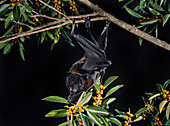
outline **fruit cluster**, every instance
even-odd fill
[[[133,114],[129,112],[126,112],[126,115],[127,121],[124,121],[125,125],[124,123],[124,126],[131,126],[131,124],[130,124],[132,121]]]
[[[170,96],[169,91],[165,90],[162,92],[161,91],[162,96],[165,100],[170,101]]]
[[[54,6],[58,8],[56,9],[61,12],[62,11],[61,4],[61,0],[54,0]],[[58,14],[57,12],[56,15]]]
[[[71,0],[70,2],[67,2],[71,5],[69,9],[73,11],[77,11],[77,8],[75,4],[75,1]]]
[[[13,3],[10,4],[13,6],[15,6],[15,4],[19,4],[19,0],[9,0]]]
[[[61,0],[54,0],[54,6],[61,5]]]
[[[150,107],[149,111],[150,109],[150,113],[151,111],[153,114],[154,110],[151,106],[150,108],[151,105],[147,102],[147,104],[145,104],[145,107]]]
[[[81,118],[78,119],[79,123],[78,122],[79,126],[84,126],[84,123],[83,123]]]
[[[95,98],[92,98],[96,101],[92,103],[94,104],[92,105],[96,106],[100,106],[102,103],[102,96],[104,88],[104,86],[102,85],[100,85],[100,91],[95,93],[98,95],[93,97]]]
[[[84,112],[84,109],[83,104],[79,104],[81,105],[77,104],[75,105],[70,107],[67,111],[69,112],[68,115],[71,116],[72,112],[74,114],[78,112],[79,113],[80,112]]]
[[[159,118],[155,117],[154,120],[155,121],[154,125],[162,126],[163,125],[161,121],[160,122]]]
[[[157,21],[159,22],[163,22],[162,21],[163,16],[161,15],[156,15],[156,16],[149,18],[151,17],[144,17],[141,19],[139,19],[139,22],[141,22],[145,20],[154,19],[161,19]]]

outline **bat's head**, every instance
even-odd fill
[[[83,77],[77,74],[68,74],[66,78],[66,85],[69,90],[70,94],[68,98],[68,102],[70,102],[71,103],[76,101],[80,95],[82,91],[82,86],[83,88],[84,82]]]

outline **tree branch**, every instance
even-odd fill
[[[20,25],[25,26],[31,29],[33,29],[33,27],[28,25],[29,24],[27,24],[20,22],[12,21],[12,22]],[[6,19],[2,18],[0,18],[0,21],[6,21]]]
[[[74,22],[70,21],[72,20],[68,20],[63,23],[55,26],[53,26],[46,28],[35,31],[27,32],[25,32],[16,36],[9,38],[5,40],[0,41],[0,43],[4,43],[10,41],[14,39],[18,39],[17,38],[26,36],[39,33],[41,32],[50,30],[65,26],[66,25]],[[97,18],[92,18],[91,21],[108,20],[107,19],[106,17],[95,17]],[[82,20],[76,20],[75,23],[83,23],[86,21]]]
[[[36,14],[38,15],[33,15],[29,17],[43,17],[49,19],[58,21],[59,20],[61,19],[50,17],[46,15]]]
[[[57,21],[50,22],[36,27],[28,31],[20,33],[17,33],[5,36],[1,37],[0,38],[0,39],[7,38],[19,35],[20,34],[26,34],[26,33],[34,31],[47,27],[58,24],[58,23],[65,22],[65,18],[66,19],[64,16],[63,18]],[[81,19],[82,18],[92,16],[90,17],[94,16],[97,16],[99,14],[95,13],[91,13],[91,14],[80,15],[76,16],[67,16],[71,19],[79,19],[77,18]]]
[[[163,48],[170,51],[170,44],[169,44],[162,40],[156,38],[138,29],[134,26],[131,26],[131,25],[124,22],[116,18],[103,10],[96,5],[95,5],[88,0],[80,0],[81,2],[90,8],[95,12],[96,12],[100,15],[106,17],[107,17],[108,20],[122,28],[144,39],[149,41],[150,42]]]
[[[46,6],[52,9],[62,15],[69,20],[70,20],[67,16],[53,7],[47,4],[41,0],[38,1],[40,2]]]

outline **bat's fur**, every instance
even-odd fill
[[[109,66],[111,65],[111,61],[107,59],[107,58],[104,51],[107,45],[107,40],[108,32],[109,22],[106,22],[106,25],[103,30],[99,38],[98,42],[96,41],[91,33],[90,28],[90,20],[91,19],[87,18],[85,20],[85,26],[87,29],[87,31],[91,37],[91,38],[93,42],[92,42],[88,40],[82,36],[74,33],[74,28],[72,31],[72,35],[84,50],[85,52],[84,56],[79,60],[73,64],[68,73],[66,79],[66,85],[70,92],[70,94],[68,98],[68,101],[71,103],[77,101],[77,100],[83,91],[86,91],[90,89],[96,83],[100,80],[101,82],[105,73],[105,69]]]

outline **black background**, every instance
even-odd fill
[[[72,47],[62,39],[55,46],[53,51],[50,51],[50,46],[53,42],[48,41],[38,47],[36,38],[30,40],[26,41],[25,48],[26,52],[25,55],[26,61],[24,62],[20,57],[17,45],[14,47],[10,54],[3,55],[1,50],[0,59],[0,126],[55,126],[64,121],[66,119],[46,118],[43,116],[51,110],[61,108],[62,108],[62,105],[43,101],[40,99],[52,95],[58,95],[67,98],[68,94],[68,91],[65,86],[65,79],[66,73],[73,63],[83,56],[83,51],[74,39],[73,42],[76,47]],[[118,99],[111,105],[111,112],[115,107],[126,112],[130,106],[133,114],[141,107],[143,107],[143,102],[141,97],[144,96],[145,92],[154,91],[156,83],[163,83],[170,78],[170,52],[154,45],[147,41],[143,41],[142,47],[139,46],[138,37],[126,31],[111,23],[109,30],[108,47],[106,51],[107,57],[112,61],[112,65],[107,70],[104,81],[109,77],[115,75],[120,77],[109,87],[119,84],[124,84],[123,88],[112,95]],[[121,5],[113,1],[105,0],[99,1],[95,0],[97,4],[108,12],[125,21],[132,24],[131,18],[125,11],[120,9]],[[99,21],[97,22],[92,22],[91,26],[92,32],[97,39],[105,24],[105,21]],[[170,24],[166,24],[164,28],[159,28],[159,38],[169,43],[169,35],[170,31],[169,26]],[[76,31],[86,37],[88,36],[82,23]]]

